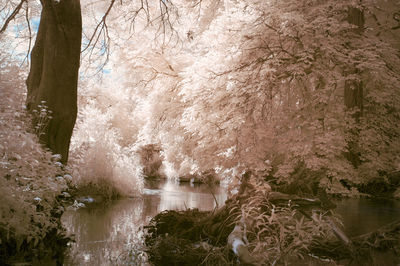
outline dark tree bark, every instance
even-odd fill
[[[347,109],[355,112],[353,116],[357,124],[358,123],[363,111],[363,85],[362,81],[358,80],[348,80],[345,82],[344,93],[344,103]],[[358,133],[356,129],[355,129],[350,132],[353,136],[353,140],[349,141],[347,145],[348,147],[348,151],[346,154],[347,159],[351,162],[354,167],[358,167],[361,163],[360,158],[358,140]],[[365,20],[363,11],[359,9],[354,7],[350,7],[348,11],[348,15],[347,20],[350,24],[357,26],[353,31],[357,34],[362,34],[364,27]],[[359,71],[353,66],[349,66],[347,73],[349,75],[360,75]]]
[[[354,31],[360,34],[363,32],[364,28],[365,20],[364,16],[364,12],[358,8],[353,7],[349,7],[348,13],[347,20],[349,23],[354,25],[358,27]]]
[[[38,116],[33,111],[39,109],[38,105],[44,103],[51,112],[52,117],[43,127],[42,132],[38,133],[41,142],[55,154],[61,154],[61,163],[66,163],[68,159],[69,146],[71,137],[77,114],[77,93],[78,73],[80,61],[80,57],[82,26],[81,9],[79,0],[61,0],[58,2],[51,0],[41,0],[42,10],[40,23],[36,41],[31,56],[31,66],[29,75],[27,81],[27,96],[26,103],[28,111],[34,115],[34,126],[41,122]]]

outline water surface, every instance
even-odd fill
[[[217,205],[222,206],[227,197],[224,189],[218,186],[211,188],[206,185],[202,185],[186,183],[180,184],[172,181],[148,183],[141,198],[128,198],[115,201],[108,204],[93,204],[75,211],[71,210],[64,213],[62,221],[68,233],[74,234],[76,242],[72,244],[70,253],[65,261],[65,265],[117,265],[129,263],[139,265],[141,261],[146,261],[145,254],[141,251],[143,246],[143,227],[158,213],[165,210],[184,210],[188,208],[197,208],[204,211],[214,209]],[[129,250],[134,252],[129,254]]]
[[[348,236],[355,236],[367,233],[377,229],[385,225],[400,219],[400,200],[382,199],[371,199],[365,198],[357,199],[351,198],[349,199],[343,199],[337,202],[336,201],[337,206],[336,211],[341,217],[345,226],[345,231]]]
[[[189,183],[179,184],[172,181],[148,183],[141,198],[128,198],[112,202],[107,205],[101,204],[94,204],[76,211],[68,211],[62,216],[62,221],[68,232],[75,235],[76,243],[71,245],[71,251],[64,265],[128,265],[139,265],[147,260],[143,249],[143,227],[158,213],[165,210],[184,210],[188,208],[197,208],[201,210],[213,210],[217,205],[222,206],[227,197],[224,189],[218,186],[211,189],[206,185],[190,185]],[[389,223],[400,219],[400,201],[390,200],[364,199],[344,199],[336,202],[337,212],[343,219],[346,235],[355,236],[369,232]]]

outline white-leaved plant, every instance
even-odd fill
[[[58,206],[57,197],[62,191],[67,189],[67,182],[64,177],[65,173],[58,162],[57,156],[53,155],[41,146],[36,135],[30,132],[31,119],[23,109],[25,90],[24,80],[26,76],[15,62],[0,57],[1,66],[0,73],[0,192],[2,196],[0,207],[0,229],[1,243],[5,247],[15,242],[14,253],[21,252],[25,249],[40,250],[37,245],[52,231],[62,232],[60,225],[52,214]],[[42,117],[43,121],[50,119],[44,112]],[[14,255],[10,252],[9,256]]]

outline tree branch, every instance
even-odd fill
[[[7,29],[8,25],[15,17],[19,12],[21,9],[23,5],[27,0],[21,0],[21,1],[16,7],[9,17],[8,17],[0,30],[0,34],[1,34]]]
[[[29,4],[26,0],[25,21],[26,19],[26,21],[29,33],[29,40],[27,52],[26,56],[23,61],[21,65],[26,61],[24,60],[28,60],[28,59],[30,51],[31,51],[32,39],[32,33],[31,26],[29,20]],[[29,61],[28,61],[28,65],[29,65]]]
[[[94,46],[95,46],[99,40],[101,34],[104,30],[108,31],[107,28],[106,19],[110,12],[115,2],[115,0],[111,0],[111,2],[102,18],[98,24],[97,25],[90,39],[89,38],[89,42],[81,52],[83,52],[87,50],[93,42],[93,47]],[[94,44],[93,41],[93,39],[94,40]]]

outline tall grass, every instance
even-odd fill
[[[327,239],[336,239],[326,216],[330,214],[330,211],[314,211],[310,213],[311,218],[303,214],[305,210],[289,201],[273,204],[269,199],[269,193],[271,189],[268,184],[256,182],[253,178],[250,182],[253,189],[248,191],[249,195],[242,199],[243,202],[232,209],[231,212],[237,214],[237,220],[244,224],[245,234],[247,238],[249,251],[255,259],[269,265],[285,265],[297,259],[303,259],[309,256],[309,248],[316,240]]]

